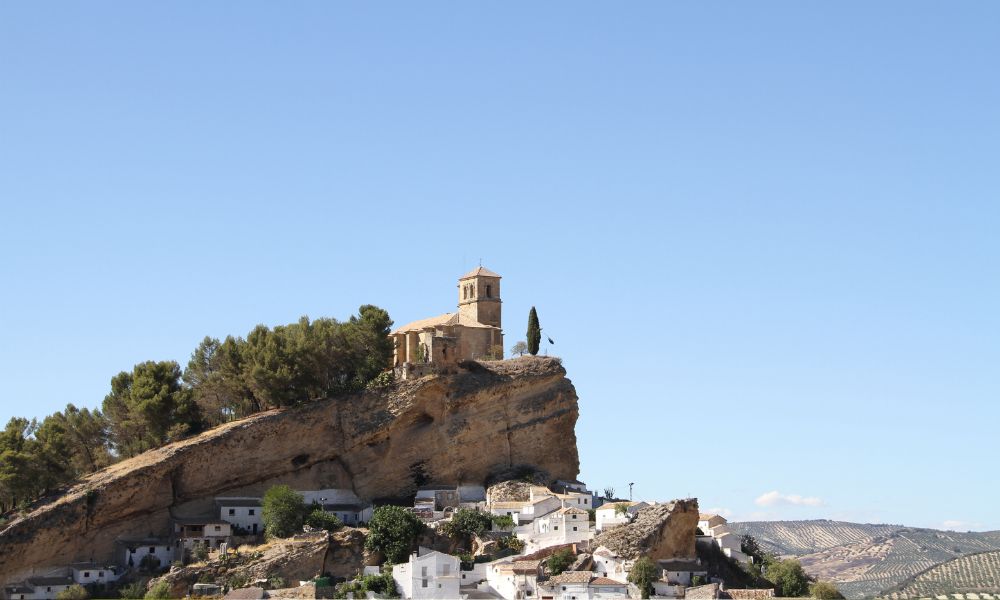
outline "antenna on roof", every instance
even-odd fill
[[[482,267],[482,259],[480,256],[479,261],[479,267]]]

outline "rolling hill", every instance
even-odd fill
[[[874,597],[931,568],[967,554],[1000,550],[1000,531],[966,533],[907,527],[896,525],[862,524],[822,520],[810,521],[750,522],[729,523],[729,529],[738,535],[748,534],[754,536],[766,551],[785,556],[796,556],[810,575],[834,582],[846,597],[852,599]]]
[[[956,594],[985,594],[995,595],[1000,594],[1000,552],[993,551],[963,556],[934,566],[908,579],[891,591],[884,594],[887,599],[898,600]]]

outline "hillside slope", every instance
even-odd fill
[[[994,551],[960,557],[932,567],[925,571],[914,576],[885,595],[893,600],[916,598],[958,593],[981,593],[1000,594],[1000,552]]]
[[[728,526],[733,533],[754,535],[765,550],[781,554],[796,555],[809,575],[836,583],[843,594],[849,598],[873,597],[926,569],[966,554],[1000,549],[1000,532],[956,532],[888,525],[859,524],[820,520],[816,521],[797,521],[732,523]]]
[[[201,435],[154,450],[93,474],[60,498],[10,522],[0,533],[0,581],[12,581],[34,568],[110,558],[115,538],[127,535],[167,535],[171,516],[201,515],[211,511],[213,496],[258,494],[279,481],[300,489],[351,488],[362,498],[406,497],[423,483],[482,483],[487,479],[528,465],[556,478],[576,478],[579,466],[574,429],[578,414],[577,395],[558,359],[527,358],[480,364],[472,370],[449,375],[432,375],[384,390],[306,404],[294,408],[267,412],[213,429]]]

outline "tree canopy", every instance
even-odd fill
[[[306,507],[303,496],[286,485],[278,485],[270,488],[266,491],[262,500],[262,506],[261,517],[266,535],[270,538],[285,538],[301,531],[306,515]]]
[[[656,565],[646,556],[641,556],[634,564],[628,575],[628,581],[635,584],[640,589],[641,598],[649,598],[653,591],[653,581],[658,578]]]
[[[809,579],[798,561],[793,559],[768,561],[764,575],[767,580],[773,583],[775,587],[775,595],[781,597],[800,597],[809,595]]]
[[[541,336],[541,330],[536,309],[533,305],[529,313],[528,326],[526,335],[527,347],[527,351],[533,355],[537,355],[540,346]]]
[[[399,506],[388,505],[376,507],[369,523],[369,533],[365,540],[365,549],[374,552],[381,552],[388,562],[394,564],[403,562],[407,559],[417,537],[424,529],[424,525],[411,511]]]
[[[386,310],[365,304],[347,320],[301,318],[297,323],[269,328],[259,324],[244,338],[230,336],[221,341],[207,336],[196,346],[184,371],[175,361],[144,361],[114,376],[100,410],[80,409],[72,404],[40,421],[14,417],[0,433],[0,513],[28,503],[109,464],[199,432],[204,429],[265,410],[361,390],[384,371],[394,351],[388,336],[392,323]]]

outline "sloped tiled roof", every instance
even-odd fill
[[[559,575],[551,577],[548,581],[549,584],[557,584],[555,585],[571,583],[589,583],[594,574],[592,571],[566,571]]]
[[[513,572],[516,573],[532,574],[538,571],[541,561],[535,560],[530,560],[526,561],[517,561],[513,562],[511,567]]]
[[[621,582],[617,581],[604,577],[595,577],[588,583],[592,586],[625,586],[628,584]]]
[[[392,331],[390,335],[394,334],[410,332],[418,332],[429,328],[433,328],[445,326],[459,326],[473,328],[500,329],[493,326],[481,323],[470,317],[457,313],[445,313],[445,314],[408,323]]]
[[[459,278],[462,280],[480,276],[484,277],[488,277],[501,278],[501,276],[479,265],[478,267],[467,273]]]
[[[719,589],[720,587],[718,583],[711,583],[705,585],[687,588],[685,592],[685,600],[716,600],[719,596]]]

